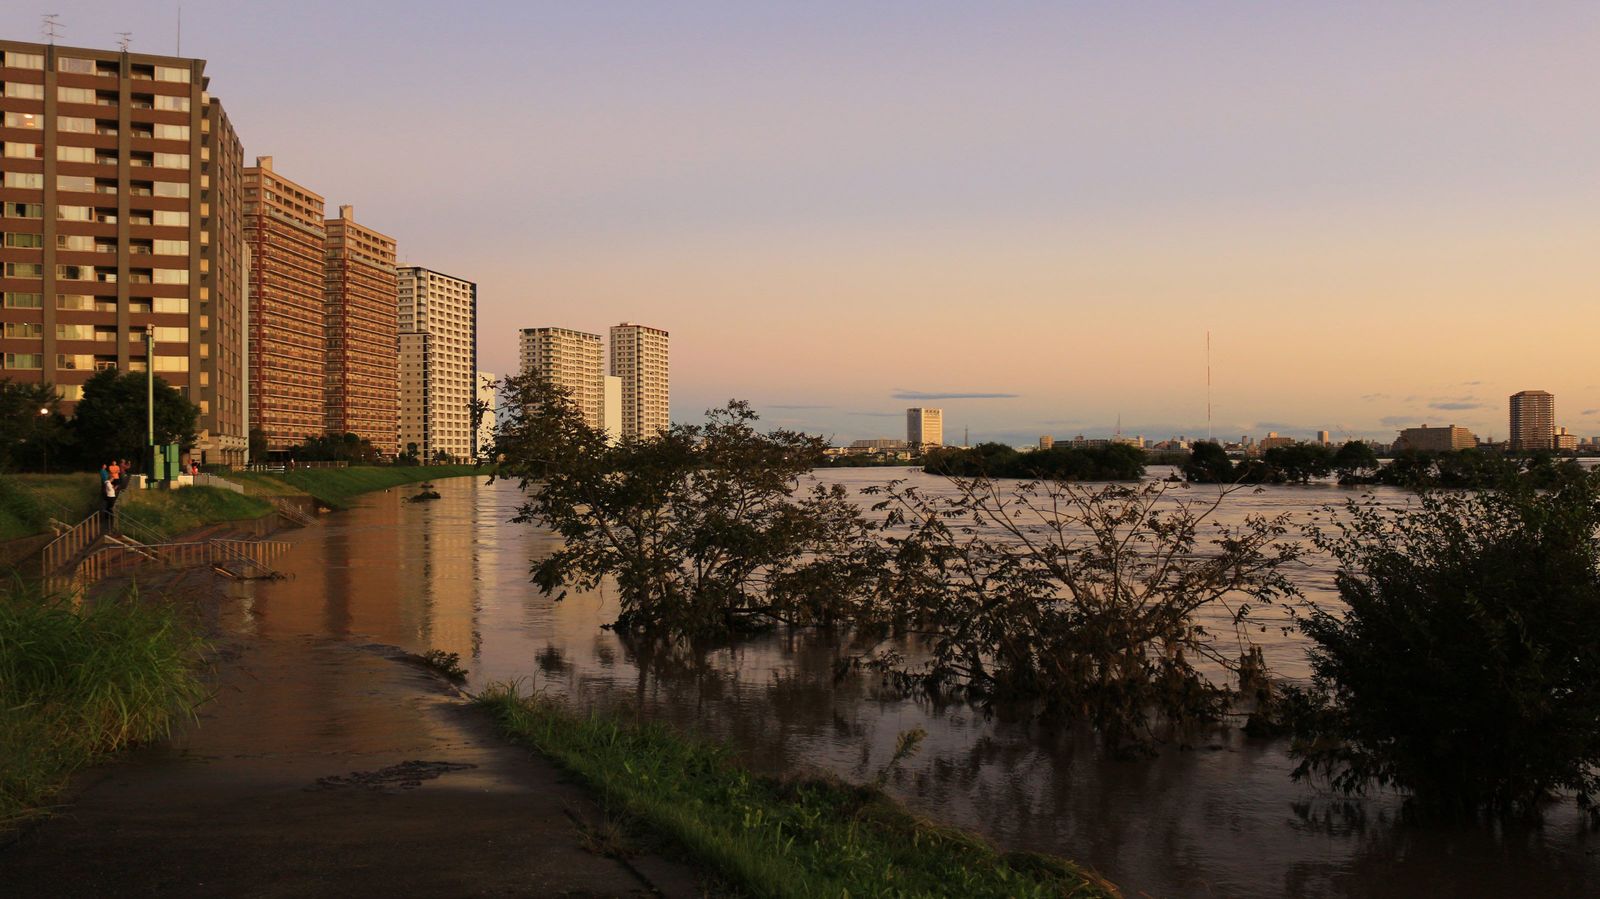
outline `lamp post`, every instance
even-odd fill
[[[41,436],[40,440],[43,456],[43,467],[45,475],[49,473],[48,460],[48,439]],[[49,409],[46,407],[41,407],[38,411],[38,415],[43,419],[49,415]]]
[[[157,471],[155,450],[153,385],[154,373],[154,331],[152,326],[147,325],[144,329],[145,358],[147,374],[147,457],[148,465],[147,474],[149,478],[153,479]]]

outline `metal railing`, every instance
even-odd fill
[[[41,553],[43,575],[47,577],[54,574],[77,557],[105,533],[105,513],[97,511],[76,525],[69,528],[44,548]]]
[[[272,503],[279,514],[291,523],[303,527],[314,523],[315,519],[287,501],[280,498],[272,498]]]
[[[107,578],[151,569],[166,570],[205,567],[217,568],[231,577],[270,577],[278,574],[270,563],[287,551],[289,544],[276,541],[252,541],[216,539],[200,542],[145,544],[119,540],[84,557],[70,574],[55,574],[48,578],[50,587],[60,591],[85,590]],[[238,566],[238,572],[228,569],[229,565]]]
[[[203,473],[193,476],[194,486],[205,486],[228,490],[240,494],[246,493],[244,487],[237,483],[212,474]]]

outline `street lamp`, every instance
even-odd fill
[[[40,441],[42,447],[43,459],[43,467],[45,475],[49,473],[48,464],[48,439],[41,436]],[[42,407],[37,411],[41,419],[49,416],[49,409],[46,407]]]

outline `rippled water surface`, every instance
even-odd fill
[[[357,636],[421,651],[433,648],[460,653],[475,682],[519,678],[580,703],[628,704],[685,728],[732,741],[749,763],[772,772],[821,767],[860,781],[877,775],[901,732],[920,725],[929,733],[919,753],[896,771],[889,789],[929,817],[977,829],[1008,847],[1057,853],[1091,865],[1134,896],[1460,896],[1471,897],[1588,895],[1600,887],[1600,845],[1568,803],[1552,810],[1542,826],[1507,833],[1413,828],[1397,821],[1399,804],[1391,795],[1347,803],[1290,781],[1291,763],[1280,742],[1248,740],[1228,731],[1190,751],[1169,750],[1146,762],[1102,759],[1082,732],[987,717],[973,707],[906,699],[885,690],[871,676],[834,680],[835,667],[851,650],[810,635],[771,635],[714,653],[702,662],[636,654],[601,626],[615,616],[610,598],[599,591],[554,601],[528,585],[528,564],[556,546],[550,534],[508,521],[520,497],[512,486],[455,479],[438,482],[442,500],[408,505],[405,488],[365,498],[357,509],[283,536],[297,545],[282,563],[294,579],[250,586],[248,626],[264,633]],[[1301,515],[1350,495],[1339,488],[1271,488],[1230,498],[1227,517],[1287,511]],[[1271,628],[1259,635],[1275,668],[1291,675],[1304,672],[1303,647]],[[1314,563],[1294,573],[1307,594],[1327,598],[1332,572]],[[829,478],[859,487],[882,480],[882,470],[856,469],[826,473]],[[1403,503],[1405,495],[1392,492],[1379,500]]]

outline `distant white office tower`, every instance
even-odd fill
[[[667,331],[631,323],[623,323],[610,328],[610,374],[621,380],[621,434],[624,439],[639,439],[651,437],[667,429],[670,424],[669,357],[669,336]]]
[[[606,432],[608,442],[614,445],[622,439],[622,383],[619,377],[607,374],[604,378],[604,397],[602,406],[603,416],[603,426]]]
[[[475,390],[477,400],[483,407],[475,436],[473,459],[478,460],[487,460],[487,450],[492,447],[497,419],[497,404],[495,384],[498,379],[493,373],[478,371],[476,375]]]
[[[458,460],[473,459],[475,444],[470,405],[476,395],[476,284],[416,265],[397,268],[400,360],[400,452],[406,452],[414,443],[418,456],[426,462],[444,456]]]
[[[943,444],[942,409],[932,408],[908,408],[906,413],[907,417],[907,442],[914,447],[929,446],[939,446]]]
[[[602,361],[603,353],[601,335],[554,327],[524,328],[521,333],[521,367],[523,372],[540,374],[556,386],[567,391],[588,425],[597,429],[603,426],[602,409],[604,394]]]
[[[1317,433],[1317,443],[1325,446],[1331,444],[1331,435],[1329,431],[1325,430],[1319,430]]]

